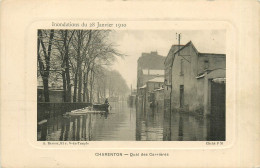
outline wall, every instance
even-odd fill
[[[199,114],[202,114],[204,110],[204,94],[205,96],[204,90],[205,92],[204,87],[205,80],[202,76],[202,78],[196,79],[194,80],[197,80],[196,85],[197,93],[197,97],[192,103],[192,104],[194,111],[195,112]]]
[[[49,96],[50,102],[63,102],[63,90],[49,90]],[[44,94],[43,89],[37,89],[37,101],[40,102],[44,102]]]
[[[159,56],[157,52],[152,52],[150,53],[142,53],[142,54],[141,58],[140,56],[137,62],[137,88],[141,87],[142,86],[149,80],[155,77],[157,76],[155,75],[144,75],[142,71],[143,69],[158,70],[164,70],[164,62],[166,57],[160,55]],[[139,89],[137,92],[139,93]]]
[[[219,68],[226,69],[226,59],[225,55],[221,54],[215,55],[217,54],[200,54],[198,58],[198,67],[197,74],[203,73],[205,69],[205,61],[208,61],[209,63],[209,65],[207,69],[210,70],[218,69]]]
[[[164,83],[158,82],[147,82],[147,91],[150,92],[154,91],[156,89],[160,88],[163,84]]]
[[[148,81],[155,78],[161,76],[159,75],[142,75],[142,83],[144,86],[147,82]]]
[[[159,109],[163,109],[164,105],[164,89],[159,89],[161,90],[157,90],[154,92],[155,96],[155,107],[156,105]]]
[[[183,49],[177,54],[176,55],[173,63],[172,74],[172,99],[171,97],[172,105],[172,110],[177,111],[186,111],[193,110],[194,106],[190,103],[196,99],[197,90],[194,88],[196,88],[196,84],[195,80],[196,74],[194,71],[196,71],[196,62],[197,58],[196,51],[192,46],[192,44],[189,44],[188,46]],[[184,104],[183,108],[180,108],[180,85],[184,85]],[[183,68],[183,72],[181,75],[181,61],[182,63]]]
[[[210,107],[208,99],[210,88],[208,81],[208,77],[212,78],[217,77],[225,77],[225,69],[226,63],[224,54],[202,54],[197,52],[192,43],[190,43],[178,53],[175,56],[172,69],[172,92],[171,99],[172,105],[171,109],[175,111],[196,112],[194,113],[202,114]],[[184,85],[184,104],[183,108],[180,108],[180,85]],[[208,61],[208,65],[206,68],[209,70],[215,70],[207,72],[209,73],[207,77],[203,77],[198,79],[196,77],[200,74],[205,73],[205,60]],[[181,62],[183,62],[183,74],[181,74]]]

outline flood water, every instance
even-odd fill
[[[225,140],[225,119],[213,119],[202,117],[198,117],[186,114],[172,113],[167,116],[162,107],[149,108],[145,111],[140,107],[129,107],[126,101],[121,101],[119,102],[111,102],[112,110],[108,113],[104,114],[89,114],[73,116],[58,116],[49,118],[45,124],[38,125],[37,138],[40,141],[116,141],[195,141],[218,140]]]

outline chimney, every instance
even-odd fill
[[[154,55],[158,55],[157,51],[151,51],[151,54]]]

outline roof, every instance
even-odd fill
[[[167,57],[164,62],[164,64],[165,64],[168,58],[168,57],[173,56],[173,52],[174,53],[178,50],[180,50],[178,49],[182,47],[185,45],[172,45],[168,53]]]
[[[177,45],[173,45],[168,54],[167,59],[169,55],[173,56],[178,53],[182,50],[188,46],[190,46],[194,49],[198,56],[212,56],[210,55],[215,56],[226,56],[225,54],[221,54],[209,53],[199,53],[198,50],[197,50],[192,42],[193,41],[189,41],[187,44],[183,45]],[[171,66],[172,66],[174,59],[174,57],[171,61]],[[182,46],[181,47],[180,49],[175,49],[178,48],[180,47],[178,46]]]
[[[204,77],[205,76],[204,72],[203,74],[200,74],[195,78],[199,79]]]
[[[164,70],[160,70],[150,69],[144,69],[142,70],[144,75],[164,75]]]
[[[164,81],[164,77],[158,77],[154,78],[148,81],[149,82],[154,82],[163,83]]]
[[[194,49],[197,54],[199,53],[192,42],[193,41],[190,41],[178,50],[173,53],[175,54],[179,52],[188,46],[191,45]]]
[[[141,87],[139,88],[142,89],[146,88],[146,84]]]
[[[225,54],[210,53],[199,53],[199,56],[221,56],[225,57],[227,55]]]
[[[222,68],[215,68],[217,69],[205,70],[205,71],[201,73],[196,76],[196,79],[204,78],[205,76],[206,71],[208,75],[208,77],[212,77],[217,75],[219,78],[225,76],[225,72],[220,73],[218,72],[221,71],[226,71],[226,69]],[[222,74],[224,73],[224,75]]]
[[[161,88],[156,89],[153,91],[160,91],[165,89],[161,87]]]

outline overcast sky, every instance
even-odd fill
[[[118,59],[112,68],[118,70],[122,75],[125,79],[130,88],[132,83],[133,88],[136,88],[137,74],[137,61],[140,56],[142,52],[146,52],[157,51],[159,55],[167,56],[171,46],[174,44],[178,44],[178,40],[176,38],[176,33],[181,33],[181,44],[185,44],[191,40],[199,52],[225,54],[226,46],[226,35],[224,30],[215,30],[185,31],[163,30],[123,30],[121,31],[116,31],[112,32],[111,37],[114,43],[118,45],[117,49],[122,53],[128,55],[123,59]]]

